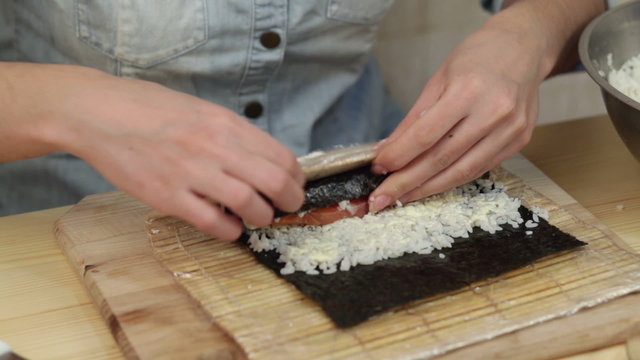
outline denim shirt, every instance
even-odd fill
[[[498,12],[502,7],[504,0],[481,0],[482,6],[486,9],[493,12]],[[603,0],[607,9],[611,8],[623,3],[630,1],[631,0]]]
[[[27,62],[73,64],[96,68],[114,75],[153,81],[226,107],[246,116],[250,122],[267,131],[298,154],[339,145],[372,141],[389,134],[403,115],[385,93],[380,73],[370,55],[378,24],[394,0],[206,0],[172,1],[143,0],[129,1],[67,0],[2,0],[0,4],[0,59]],[[43,157],[0,164],[0,215],[4,215],[72,203],[88,194],[114,189],[91,166],[70,154],[56,153]]]

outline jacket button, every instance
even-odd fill
[[[244,111],[244,115],[249,118],[254,119],[255,119],[261,116],[263,112],[263,106],[261,103],[257,102],[250,102],[245,106]]]
[[[264,47],[268,49],[272,49],[278,47],[281,41],[281,39],[280,35],[275,32],[271,31],[270,31],[263,33],[260,37],[260,42]]]

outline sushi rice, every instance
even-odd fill
[[[614,69],[610,71],[607,79],[610,84],[618,90],[634,100],[640,103],[640,54],[633,57],[626,61],[619,70],[615,70],[612,65],[612,55],[611,53],[607,55],[607,60],[609,67]]]
[[[504,185],[487,180],[477,180],[471,183],[423,200],[405,204],[374,214],[368,214],[361,218],[347,218],[322,226],[273,226],[249,230],[249,245],[252,250],[258,252],[274,250],[280,254],[278,261],[286,265],[279,271],[284,275],[299,271],[313,275],[322,273],[330,274],[339,270],[344,271],[361,264],[371,264],[380,260],[399,257],[407,253],[428,254],[436,250],[451,247],[455,238],[467,238],[475,226],[492,234],[503,229],[503,226],[518,227],[524,222],[518,210],[521,204],[520,200],[509,196],[505,191]],[[541,208],[536,211],[542,218],[547,215]]]

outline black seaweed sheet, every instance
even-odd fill
[[[321,208],[332,205],[344,200],[352,200],[371,193],[387,176],[374,174],[370,171],[370,167],[366,166],[328,177],[308,182],[305,186],[305,200],[302,206],[298,211],[305,211],[313,209]],[[275,217],[285,215],[288,213],[276,210]]]
[[[352,200],[370,194],[388,175],[375,174],[371,172],[369,166],[365,166],[342,173],[311,181],[305,184],[305,200],[298,212],[326,207],[337,203],[344,200]],[[290,213],[275,209],[274,217],[279,217]],[[489,178],[490,173],[488,171],[480,177],[484,179]]]
[[[457,238],[452,248],[437,250],[428,255],[408,254],[398,258],[379,261],[371,265],[359,265],[347,271],[340,271],[327,275],[310,275],[300,272],[282,276],[279,272],[284,264],[276,262],[279,255],[274,251],[253,253],[260,262],[294,285],[303,293],[318,303],[329,317],[340,327],[348,327],[356,325],[378,314],[390,309],[422,298],[465,287],[475,282],[493,277],[529,264],[536,260],[555,253],[586,245],[572,236],[563,232],[541,218],[537,228],[527,229],[522,224],[518,230],[504,224],[504,230],[492,235],[476,228],[469,238]],[[531,219],[532,215],[528,209],[521,207],[520,212],[524,220]],[[533,235],[525,235],[526,230],[531,230]],[[440,258],[439,254],[444,254],[445,258]]]

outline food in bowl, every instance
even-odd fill
[[[607,77],[608,82],[615,88],[632,99],[640,103],[640,54],[636,55],[625,62],[619,70],[613,69],[612,60],[613,55],[610,52],[607,57],[607,61],[610,68],[612,69],[609,73]]]
[[[600,87],[607,112],[621,139],[636,159],[640,162],[640,102],[629,95],[635,86],[629,86],[634,73],[638,71],[636,66],[625,68],[623,63],[628,60],[632,66],[636,61],[631,59],[640,54],[640,43],[638,39],[640,35],[640,1],[634,1],[613,8],[602,14],[591,22],[582,33],[579,45],[579,52],[581,61],[588,73]],[[620,76],[623,83],[617,84],[613,78]],[[615,69],[610,81],[608,74]],[[625,87],[630,93],[623,92]]]

